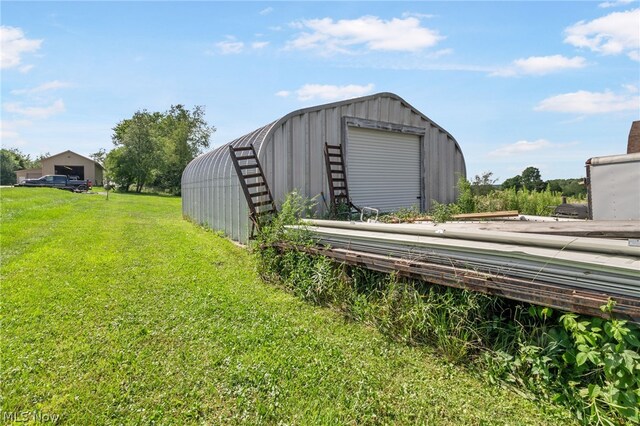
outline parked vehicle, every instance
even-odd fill
[[[36,179],[27,179],[20,183],[14,186],[39,187],[51,187],[75,191],[85,191],[92,188],[92,182],[88,180],[70,179],[70,176],[60,175],[46,175]]]

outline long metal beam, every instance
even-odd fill
[[[600,306],[605,305],[610,298],[616,301],[613,312],[618,316],[640,324],[640,297],[632,297],[607,293],[591,289],[578,289],[539,280],[527,280],[510,276],[505,274],[481,272],[477,270],[456,266],[450,266],[419,260],[415,260],[381,255],[346,249],[317,246],[294,246],[284,243],[275,244],[281,249],[296,249],[315,255],[321,255],[339,262],[387,273],[396,273],[400,276],[424,281],[429,283],[470,290],[503,297],[515,300],[588,315],[605,317],[604,313],[600,310]]]

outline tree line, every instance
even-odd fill
[[[573,197],[586,195],[587,189],[583,182],[583,179],[578,178],[568,179],[559,179],[543,180],[540,172],[538,168],[530,166],[524,169],[522,173],[504,180],[500,186],[494,183],[498,180],[493,178],[493,172],[484,172],[480,175],[476,175],[474,179],[470,182],[471,188],[474,195],[486,195],[497,189],[514,189],[517,191],[525,189],[531,192],[540,192],[544,191],[548,188],[552,193],[560,193],[565,196]]]

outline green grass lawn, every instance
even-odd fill
[[[77,194],[45,188],[2,188],[1,194],[1,362],[0,379],[1,415],[25,411],[61,415],[61,423],[80,424],[237,424],[552,424],[571,422],[570,414],[555,407],[540,406],[509,391],[487,384],[460,366],[450,365],[426,350],[390,342],[373,329],[345,321],[339,314],[303,303],[279,289],[261,282],[254,270],[254,262],[247,251],[182,219],[179,198],[118,194]]]

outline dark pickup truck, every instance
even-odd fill
[[[38,187],[51,187],[69,190],[85,191],[92,188],[92,184],[90,180],[81,180],[71,179],[67,176],[63,175],[46,175],[36,179],[27,179],[15,186]]]

